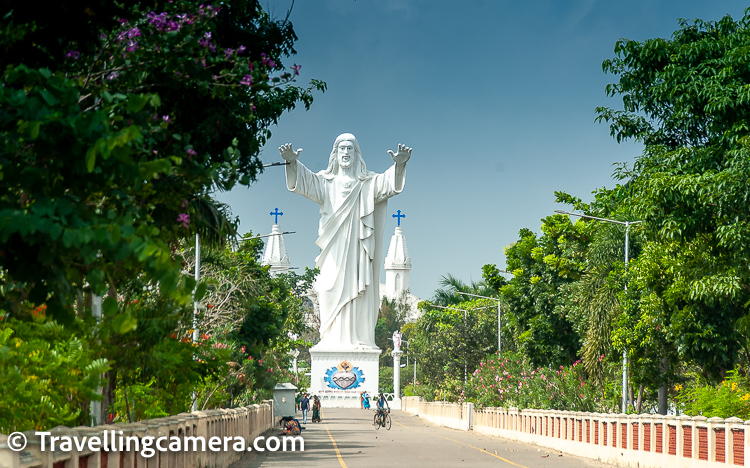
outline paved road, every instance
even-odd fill
[[[371,410],[349,409],[324,409],[323,422],[316,424],[308,423],[302,434],[305,440],[305,452],[275,452],[253,453],[236,463],[231,468],[329,467],[334,468],[395,467],[484,467],[523,467],[527,468],[548,467],[607,467],[601,463],[546,449],[493,437],[435,426],[419,418],[400,411],[392,411],[393,423],[391,431],[383,429],[375,430],[372,424],[373,414]]]

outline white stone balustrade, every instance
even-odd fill
[[[187,413],[129,424],[118,424],[71,428],[60,426],[49,430],[53,436],[65,435],[75,438],[98,436],[102,441],[107,430],[110,446],[112,430],[119,437],[167,437],[176,436],[182,439],[192,436],[202,436],[208,445],[210,437],[244,437],[246,446],[252,443],[254,439],[275,426],[276,420],[273,415],[273,400],[267,400],[262,404],[239,408],[210,410]],[[41,437],[33,434],[37,431],[26,431],[27,447],[19,452],[11,451],[7,443],[8,435],[0,434],[0,467],[6,468],[71,468],[148,467],[171,468],[193,468],[206,467],[225,468],[242,457],[243,453],[231,450],[209,451],[193,450],[192,443],[188,443],[190,449],[177,452],[155,450],[154,457],[144,458],[140,451],[132,450],[118,451],[108,450],[91,451],[87,446],[79,453],[73,443],[73,451],[67,452],[59,450],[51,452],[48,446],[45,451],[41,451]],[[168,440],[161,445],[168,446]]]
[[[471,428],[473,409],[473,404],[469,403],[463,404],[458,404],[446,402],[427,402],[422,400],[418,397],[403,397],[401,400],[401,409],[424,419],[435,424],[461,430],[470,430]]]
[[[745,462],[746,447],[750,444],[750,422],[735,418],[729,419],[681,416],[606,414],[547,410],[492,408],[476,409],[472,405],[442,402],[428,403],[416,397],[403,397],[401,409],[436,424],[456,429],[469,430],[553,449],[620,467],[667,468],[750,466],[750,461]]]

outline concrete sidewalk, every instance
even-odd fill
[[[309,467],[355,468],[368,467],[454,467],[458,466],[485,467],[511,466],[531,468],[542,467],[604,467],[608,466],[597,462],[533,446],[498,438],[435,426],[415,416],[399,411],[392,411],[393,426],[390,432],[384,428],[376,430],[372,423],[374,414],[372,410],[350,409],[324,409],[322,422],[317,424],[309,423],[302,432],[305,443],[305,452],[252,452],[230,468]],[[279,429],[273,435],[281,434]]]

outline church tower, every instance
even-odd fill
[[[399,226],[396,227],[390,243],[387,255],[384,262],[384,268],[386,273],[385,294],[388,298],[395,299],[400,297],[403,292],[409,290],[409,275],[412,267],[406,244],[405,238],[400,223],[401,217],[405,217],[398,209],[398,215],[392,215],[398,218]]]
[[[263,265],[271,265],[270,272],[272,276],[281,273],[289,272],[291,265],[286,249],[283,235],[278,222],[278,216],[283,215],[276,207],[275,214],[273,211],[271,215],[276,217],[276,223],[273,224],[271,233],[268,237],[261,263]]]

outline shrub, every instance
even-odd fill
[[[502,356],[495,355],[481,362],[479,368],[474,371],[465,389],[465,398],[481,407],[501,406],[506,407],[567,410],[572,411],[592,411],[605,409],[606,405],[597,389],[587,382],[583,365],[578,361],[570,366],[561,366],[557,369],[531,366],[525,358],[516,354],[507,354]]]
[[[737,368],[727,373],[726,379],[717,385],[710,385],[701,378],[697,377],[685,386],[677,385],[675,389],[677,392],[676,399],[682,406],[685,413],[691,416],[701,415],[708,418],[713,417],[727,418],[732,417],[738,417],[744,420],[750,419],[750,385],[745,377],[740,375]]]

